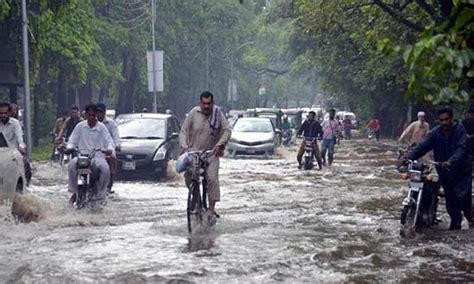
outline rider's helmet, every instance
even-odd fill
[[[192,167],[193,162],[193,158],[191,154],[187,153],[183,153],[178,159],[176,163],[176,171],[177,173],[181,173]]]

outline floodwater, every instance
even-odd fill
[[[221,180],[222,202],[218,204],[218,211],[221,216],[216,226],[190,236],[187,231],[185,214],[187,193],[182,178],[175,176],[165,183],[129,181],[116,183],[114,188],[116,192],[101,212],[79,212],[68,206],[66,188],[66,169],[46,164],[36,164],[33,184],[29,190],[41,205],[40,220],[29,224],[15,224],[6,207],[0,207],[0,282],[28,283],[33,282],[104,282],[127,283],[162,282],[178,283],[195,282],[299,282],[474,281],[474,232],[463,223],[463,230],[453,233],[446,230],[449,219],[446,214],[443,200],[440,210],[443,221],[438,227],[417,234],[415,238],[404,239],[399,236],[399,207],[405,194],[405,181],[400,181],[394,165],[397,149],[392,142],[373,142],[355,140],[345,141],[338,147],[334,165],[321,170],[303,171],[297,169],[295,161],[296,147],[279,150],[274,158],[269,160],[254,158],[221,160]]]

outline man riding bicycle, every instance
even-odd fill
[[[219,169],[219,157],[223,156],[225,148],[231,134],[231,129],[223,113],[218,106],[214,105],[212,93],[205,91],[200,96],[200,105],[193,108],[189,113],[183,123],[179,137],[181,148],[185,151],[204,151],[211,150],[216,159],[210,159],[208,169],[208,194],[209,202],[208,215],[211,223],[215,223],[215,206],[216,202],[220,201],[220,191],[218,175]],[[186,185],[189,186],[191,182],[191,173],[185,173]]]
[[[322,137],[323,133],[321,126],[315,118],[316,113],[313,111],[309,111],[307,120],[303,124],[298,131],[297,136],[303,135],[305,139],[308,138],[314,138],[313,148],[313,152],[317,160],[319,169],[321,169],[322,162],[319,149],[316,138],[319,136]],[[304,153],[305,149],[305,142],[304,139],[300,147],[297,155],[298,167],[300,170],[302,167],[302,157]]]

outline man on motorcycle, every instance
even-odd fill
[[[375,118],[370,119],[365,128],[367,130],[373,131],[374,135],[375,135],[376,141],[379,141],[380,137],[380,131],[381,127],[380,122],[377,118],[373,117]]]
[[[57,137],[57,138],[61,143],[64,135],[65,141],[66,142],[67,142],[73,131],[76,125],[83,120],[80,116],[79,107],[73,105],[70,109],[70,117],[69,117],[65,120],[61,129]]]
[[[289,146],[290,143],[292,138],[292,132],[293,126],[291,122],[289,120],[287,115],[285,113],[282,118],[282,129],[284,138],[283,141],[286,146]]]
[[[428,133],[430,129],[430,125],[425,120],[425,114],[422,110],[417,114],[418,120],[413,122],[404,130],[399,139],[400,142],[407,141],[408,141],[410,146],[413,146],[420,143],[426,136]]]
[[[109,118],[105,115],[106,113],[106,108],[105,104],[101,103],[97,103],[96,108],[97,106],[97,119],[105,125],[111,136],[114,144],[114,152],[110,155],[106,155],[106,159],[109,165],[111,174],[108,189],[109,194],[114,192],[111,189],[113,185],[113,181],[116,170],[117,164],[116,152],[120,152],[121,147],[121,143],[118,129],[117,125],[114,120]]]
[[[307,119],[303,124],[298,131],[297,136],[303,135],[304,138],[310,138],[314,138],[313,148],[313,152],[316,159],[318,163],[318,166],[321,171],[322,164],[321,157],[317,141],[318,136],[322,138],[323,131],[319,122],[315,118],[316,113],[313,111],[309,111]],[[302,157],[304,153],[305,149],[305,142],[303,138],[302,143],[300,147],[297,155],[298,167],[300,170],[302,167]]]
[[[431,150],[433,151],[435,161],[442,163],[437,168],[441,184],[443,187],[446,199],[446,208],[451,220],[449,230],[455,230],[461,229],[462,217],[462,211],[472,229],[474,225],[471,212],[472,204],[471,164],[466,149],[466,144],[467,140],[465,128],[461,123],[453,119],[453,109],[445,107],[438,110],[438,118],[441,124],[428,133],[427,137],[414,147],[407,157],[409,160],[416,160]]]
[[[212,150],[215,159],[210,159],[207,172],[208,174],[208,194],[209,202],[208,215],[210,223],[215,223],[215,206],[216,202],[220,201],[220,191],[218,175],[219,171],[219,157],[223,156],[226,145],[231,135],[231,129],[225,116],[218,106],[214,105],[212,93],[205,91],[200,96],[200,105],[193,108],[189,113],[183,123],[179,137],[180,144],[183,151],[203,151]],[[187,172],[185,175],[187,185],[189,185],[191,176]]]
[[[97,121],[97,110],[95,104],[90,104],[86,106],[85,111],[87,120],[79,122],[74,129],[67,144],[67,152],[77,148],[81,152],[91,152],[97,149],[105,150],[105,155],[112,155],[114,148],[114,143],[105,125]],[[92,161],[92,167],[99,175],[97,183],[97,200],[102,201],[105,199],[106,195],[107,186],[110,180],[110,170],[104,155],[101,151],[98,151]],[[74,203],[76,199],[77,189],[77,158],[75,158],[68,163],[68,189],[72,194],[70,202]]]
[[[321,126],[323,130],[321,149],[321,156],[324,165],[326,161],[326,151],[328,154],[328,165],[332,165],[333,160],[334,156],[334,150],[335,144],[339,144],[340,142],[341,131],[339,126],[339,122],[335,118],[335,110],[331,109],[329,112],[329,119],[323,121]]]

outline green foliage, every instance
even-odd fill
[[[46,143],[32,148],[32,155],[31,160],[36,161],[48,161],[51,157],[51,155],[53,147],[52,143]]]
[[[449,18],[440,24],[427,27],[424,32],[420,34],[417,41],[413,44],[401,45],[388,39],[380,40],[379,49],[387,55],[396,55],[402,57],[408,69],[409,95],[414,94],[420,99],[427,100],[434,104],[455,103],[459,104],[467,102],[469,98],[474,96],[473,84],[474,70],[474,51],[472,42],[474,31],[474,9],[463,4],[468,1],[454,1],[454,7]]]

